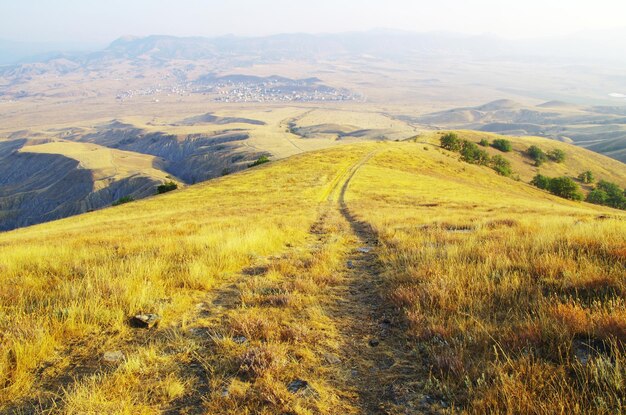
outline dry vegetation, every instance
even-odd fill
[[[625,404],[626,280],[626,226],[623,212],[560,199],[521,182],[497,176],[490,168],[464,164],[450,153],[422,143],[357,144],[302,155],[155,198],[2,235],[0,239],[0,406],[6,412],[117,413],[305,414],[442,412],[493,413],[621,413]],[[138,312],[157,313],[163,317],[157,329],[132,329],[127,319]],[[113,362],[103,362],[104,352],[121,351],[125,357]],[[383,316],[387,338],[375,330]],[[364,244],[372,244],[372,253],[355,253]],[[386,316],[395,307],[402,311],[398,318]]]
[[[363,220],[370,222],[379,232],[383,247],[380,256],[385,266],[390,290],[389,299],[404,310],[415,343],[427,365],[422,370],[429,375],[424,391],[450,404],[453,410],[470,413],[581,413],[622,414],[626,400],[624,348],[626,340],[625,266],[626,230],[624,215],[614,211],[601,213],[592,206],[554,200],[513,180],[496,178],[483,168],[448,164],[445,155],[406,145],[378,155],[362,170],[353,186],[352,198],[349,203]]]
[[[5,234],[0,240],[0,342],[0,405],[15,410],[37,406],[61,409],[68,413],[155,413],[196,388],[197,376],[184,375],[199,341],[189,337],[189,324],[212,288],[230,283],[238,272],[260,260],[302,243],[317,216],[318,204],[339,174],[361,157],[365,149],[357,148],[349,153],[336,151],[298,157],[186,190],[115,208]],[[128,317],[140,312],[161,314],[162,321],[157,331],[138,331],[127,324]],[[120,350],[126,358],[119,365],[107,365],[102,362],[103,353]],[[243,327],[256,318],[254,312],[241,314],[239,323]],[[257,316],[260,325],[272,325],[270,320]],[[287,358],[285,347],[277,345],[275,350]],[[250,298],[254,297],[254,285],[249,285]]]

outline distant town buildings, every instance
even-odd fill
[[[345,89],[338,89],[307,80],[295,80],[273,77],[268,78],[248,77],[242,76],[240,80],[232,80],[237,76],[227,79],[215,78],[199,82],[190,82],[168,86],[158,85],[154,87],[139,89],[134,89],[121,92],[116,96],[117,100],[124,101],[141,96],[188,96],[192,94],[202,94],[209,97],[211,101],[228,103],[255,102],[261,103],[266,102],[311,102],[362,101],[362,96]]]

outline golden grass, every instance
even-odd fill
[[[622,187],[626,187],[626,174],[623,163],[583,148],[554,140],[538,137],[513,137],[484,132],[470,131],[458,131],[457,133],[461,139],[472,141],[478,144],[481,139],[486,139],[490,142],[498,138],[505,138],[512,142],[512,151],[505,153],[490,147],[480,147],[488,152],[491,156],[498,155],[502,156],[510,161],[514,177],[518,176],[523,182],[529,182],[535,175],[539,173],[553,177],[560,176],[567,176],[573,178],[577,178],[579,174],[587,170],[591,170],[598,180],[602,179],[617,183]],[[567,154],[564,163],[547,162],[539,167],[534,166],[534,162],[523,154],[532,145],[536,145],[546,152],[556,149],[562,150]],[[439,145],[439,139],[443,132],[428,132],[419,136],[417,140]],[[584,189],[589,190],[591,186],[583,185]]]
[[[0,343],[0,405],[18,406],[23,399],[47,401],[59,390],[46,384],[68,388],[62,398],[69,413],[87,412],[112,408],[124,408],[131,413],[157,411],[174,398],[186,383],[173,371],[167,374],[172,377],[156,395],[146,392],[165,364],[158,359],[172,362],[178,359],[166,357],[173,343],[181,343],[182,348],[192,347],[180,333],[180,329],[196,310],[195,306],[212,288],[261,258],[284,251],[287,245],[301,244],[317,215],[318,201],[338,174],[361,157],[367,147],[359,147],[348,153],[336,150],[301,156],[195,187],[144,201],[4,234],[0,238]],[[127,318],[139,312],[155,312],[163,317],[157,341],[146,345],[137,340],[135,331],[127,325]],[[104,375],[100,367],[101,355],[107,350],[122,350],[127,358],[123,365]],[[70,381],[59,376],[65,371],[74,376],[87,375],[86,380],[72,390]],[[137,382],[147,389],[135,392]]]
[[[350,332],[373,306],[365,303],[357,316],[340,312],[352,287],[344,281],[348,273],[346,260],[360,243],[337,206],[338,194],[355,165],[374,149],[381,150],[355,173],[345,197],[349,212],[373,226],[382,244],[374,250],[385,269],[382,275],[386,300],[403,311],[415,359],[397,363],[423,390],[406,392],[406,401],[416,405],[425,394],[447,403],[447,412],[484,413],[621,413],[624,403],[624,345],[626,341],[625,215],[619,211],[557,198],[523,183],[495,175],[492,169],[460,163],[455,155],[421,143],[357,144],[298,156],[166,195],[0,235],[0,411],[35,412],[149,414],[167,411],[221,414],[314,414],[357,413],[362,410],[349,368],[343,363],[328,364],[328,355],[346,359],[345,349],[367,341]],[[158,329],[138,330],[128,326],[128,317],[140,312],[155,312],[163,317]],[[124,360],[108,364],[101,358],[106,351],[122,351]],[[307,381],[308,386],[295,393],[288,386],[295,380]],[[372,363],[351,360],[349,364],[367,369]],[[392,376],[381,372],[376,379],[387,382]]]
[[[626,342],[626,288],[624,248],[626,244],[626,216],[618,211],[603,210],[603,216],[595,206],[558,200],[513,180],[496,177],[486,169],[447,161],[447,152],[423,149],[421,144],[407,144],[382,153],[369,162],[354,180],[348,203],[360,218],[372,224],[379,233],[384,248],[381,256],[390,288],[389,299],[404,310],[416,347],[428,363],[429,381],[425,392],[444,400],[463,413],[568,413],[623,413],[626,390],[623,353]]]

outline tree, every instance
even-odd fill
[[[579,180],[584,183],[587,184],[593,183],[595,180],[593,173],[590,171],[584,171],[586,172],[582,172],[578,177]]]
[[[499,155],[495,155],[491,160],[491,167],[499,174],[506,177],[510,177],[513,173],[510,162],[505,158]]]
[[[562,150],[558,149],[554,149],[550,151],[549,151],[547,155],[549,159],[553,161],[558,163],[562,163],[564,161],[566,157],[566,153]]]
[[[248,165],[248,167],[253,167],[270,162],[270,160],[266,155],[262,155],[254,162]]]
[[[489,162],[489,156],[487,152],[479,148],[475,143],[465,140],[462,142],[461,155],[461,159],[469,163],[474,164],[487,165]]]
[[[440,143],[442,148],[452,151],[457,152],[461,150],[462,146],[462,142],[458,137],[456,133],[447,133],[443,135],[440,139]]]
[[[490,145],[488,140],[486,139],[481,139],[479,143],[480,146],[487,147]]]
[[[593,189],[587,196],[586,201],[590,203],[601,205],[606,205],[608,200],[608,194],[604,191],[600,189]]]
[[[583,195],[578,185],[575,181],[568,177],[559,177],[550,179],[548,190],[555,195],[568,199],[573,200],[583,200]]]
[[[497,149],[503,152],[510,152],[512,149],[512,144],[509,140],[503,139],[495,139],[491,145],[492,147]]]
[[[551,179],[549,177],[539,174],[538,174],[532,179],[531,184],[541,189],[547,190],[549,188]]]
[[[132,202],[135,200],[132,196],[125,196],[118,199],[112,203],[112,206],[116,206]]]
[[[542,165],[547,159],[547,157],[543,150],[538,147],[534,145],[531,145],[526,151],[526,155],[530,158],[535,161],[535,165],[538,166]]]
[[[173,181],[169,181],[157,187],[157,194],[161,194],[169,192],[177,189],[178,185],[174,182]]]
[[[626,197],[624,194],[624,192],[617,184],[603,180],[600,180],[597,185],[596,189],[604,192],[607,196],[606,202],[604,203],[605,205],[619,209],[626,209]]]

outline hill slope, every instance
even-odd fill
[[[138,199],[154,194],[157,186],[170,179],[161,169],[163,161],[155,157],[122,150],[110,149],[92,144],[77,143],[55,139],[15,139],[0,142],[0,231],[12,229],[57,219],[108,206],[122,197],[130,197]]]
[[[570,142],[621,161],[626,161],[626,120],[623,106],[609,107],[604,106],[584,107],[557,101],[551,101],[535,106],[526,106],[507,100],[500,100],[475,107],[456,108],[416,117],[405,117],[415,122],[431,126],[454,129],[466,129],[519,136],[536,135],[547,137],[566,142]]]
[[[603,413],[618,411],[624,387],[622,350],[626,336],[625,278],[626,216],[620,211],[557,198],[524,183],[496,175],[492,170],[460,162],[454,154],[424,143],[371,143],[350,145],[301,155],[162,196],[0,235],[0,343],[0,405],[9,412],[52,408],[61,413],[295,413],[300,414],[441,412],[452,407],[470,412]],[[157,313],[161,318],[159,326],[141,330],[128,322],[136,313]]]

